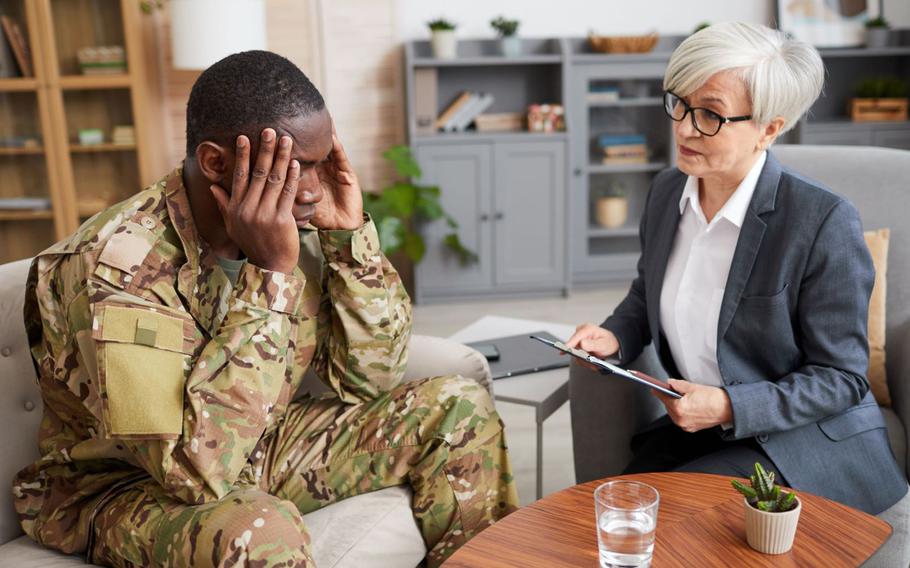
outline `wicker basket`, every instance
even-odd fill
[[[592,50],[601,53],[644,53],[653,50],[657,43],[658,39],[658,33],[652,33],[647,35],[633,36],[605,36],[589,35],[588,39]]]

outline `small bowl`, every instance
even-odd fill
[[[588,40],[592,50],[599,53],[644,53],[652,51],[658,42],[658,35],[656,32],[645,35],[633,36],[600,36],[592,34],[588,36]]]

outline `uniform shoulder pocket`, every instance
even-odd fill
[[[108,437],[153,438],[166,439],[178,437],[182,433],[184,389],[194,343],[195,325],[190,316],[177,311],[142,305],[122,304],[111,300],[94,305],[92,336],[97,345],[98,371],[104,420]]]

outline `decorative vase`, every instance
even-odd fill
[[[746,538],[749,546],[758,551],[767,554],[780,554],[788,552],[792,547],[798,524],[801,507],[801,500],[797,498],[797,507],[785,512],[767,512],[756,509],[744,498]]]
[[[880,27],[866,28],[866,48],[881,48],[888,47],[889,43],[889,34],[890,30],[888,28]]]
[[[599,225],[606,228],[613,229],[623,226],[627,220],[628,214],[628,200],[624,197],[600,197],[596,203],[596,220]]]
[[[518,36],[512,35],[514,36],[501,37],[500,43],[502,54],[507,57],[518,57],[521,53],[521,41]]]
[[[432,32],[431,40],[434,57],[438,59],[455,59],[457,50],[457,42],[454,30],[437,30]]]

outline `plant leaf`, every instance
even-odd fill
[[[757,495],[754,489],[744,484],[737,480],[731,480],[733,487],[742,494],[749,500],[753,500],[757,498]]]
[[[404,219],[410,219],[414,212],[418,192],[418,188],[412,184],[404,183],[396,183],[384,189],[381,195],[382,201],[388,206],[390,213]]]
[[[377,230],[380,241],[381,249],[388,257],[401,248],[405,237],[405,228],[400,219],[391,216],[383,218],[379,222],[374,221],[377,226]]]
[[[420,178],[422,173],[417,162],[414,158],[409,147],[405,145],[396,145],[384,152],[383,156],[393,164],[399,177],[416,178]]]
[[[478,258],[476,254],[463,246],[457,234],[453,232],[444,237],[443,241],[445,245],[458,254],[461,265],[466,265],[477,261]]]
[[[429,220],[434,220],[443,217],[445,214],[439,199],[440,192],[438,187],[434,186],[420,186],[417,191],[415,207],[416,213],[419,217]]]
[[[425,253],[425,245],[424,240],[420,234],[412,231],[409,231],[404,234],[402,249],[404,252],[415,264],[421,261]]]
[[[796,501],[794,492],[786,492],[784,496],[779,499],[778,504],[778,509],[781,511],[788,511],[792,509],[796,506]]]
[[[769,512],[776,512],[776,505],[777,505],[776,501],[765,500],[761,500],[756,503],[756,508],[762,511]]]

